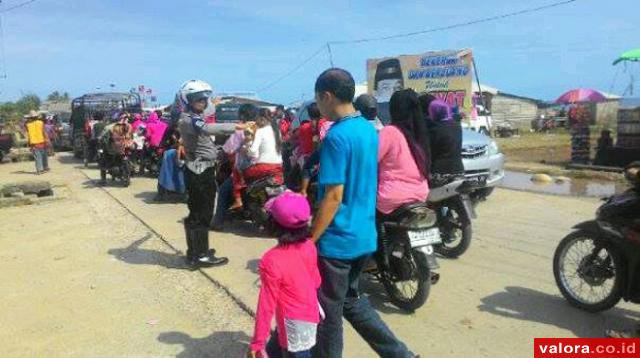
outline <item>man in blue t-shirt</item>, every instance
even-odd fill
[[[334,123],[325,138],[320,150],[320,172],[318,177],[320,206],[315,219],[312,236],[318,244],[320,257],[318,261],[322,282],[319,292],[319,300],[327,317],[318,325],[317,342],[313,352],[314,357],[342,357],[343,337],[342,316],[346,318],[356,330],[381,357],[413,357],[405,345],[396,338],[372,307],[366,298],[360,295],[358,285],[361,273],[371,254],[376,251],[377,237],[375,222],[375,212],[377,189],[377,164],[378,142],[376,130],[360,113],[355,110],[352,103],[355,91],[355,83],[351,75],[345,70],[335,68],[324,71],[318,78],[315,85],[315,98],[321,113]]]

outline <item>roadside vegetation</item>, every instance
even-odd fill
[[[495,138],[507,161],[505,166],[507,170],[548,174],[552,176],[565,176],[575,178],[579,178],[603,180],[623,180],[622,175],[618,173],[604,172],[588,170],[567,170],[566,166],[570,163],[571,153],[571,135],[567,129],[559,128],[546,133],[521,132],[521,135],[508,138]],[[591,129],[592,158],[595,154],[597,143],[601,128],[594,125]]]

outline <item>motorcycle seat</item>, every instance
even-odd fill
[[[428,195],[427,202],[439,202],[454,196],[458,195],[458,189],[464,184],[465,180],[462,178],[460,178],[447,183],[442,186],[431,188]]]
[[[423,202],[415,202],[413,203],[405,204],[396,209],[391,213],[384,216],[385,219],[394,220],[401,217],[409,214],[415,210],[421,208],[428,208],[427,204]]]
[[[437,219],[434,211],[428,207],[427,203],[421,202],[413,202],[415,203],[406,204],[398,208],[391,213],[382,217],[383,222],[387,226],[396,226],[413,229],[430,227],[435,225]]]
[[[247,189],[249,190],[257,187],[261,187],[278,186],[283,185],[280,183],[278,183],[274,176],[266,176],[264,177],[263,177],[247,183],[248,184]]]

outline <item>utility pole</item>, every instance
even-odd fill
[[[329,56],[330,62],[330,64],[332,68],[335,67],[333,60],[333,57],[331,47],[329,42],[326,43],[326,44]]]

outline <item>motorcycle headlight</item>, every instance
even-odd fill
[[[499,154],[500,152],[499,148],[496,141],[495,140],[491,140],[490,144],[489,144],[487,152],[489,156],[491,156]]]

